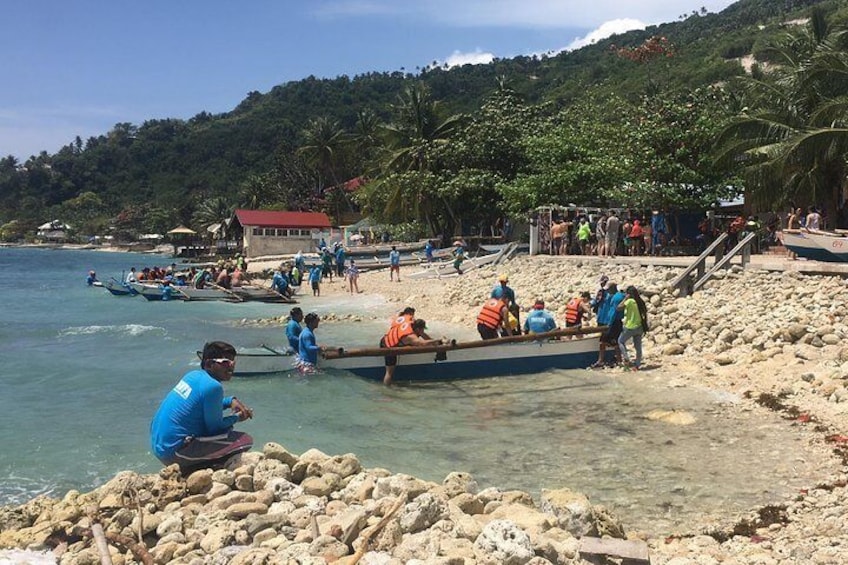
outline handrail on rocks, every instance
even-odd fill
[[[750,262],[751,247],[754,241],[757,236],[757,232],[750,233],[742,240],[727,254],[720,260],[715,263],[712,268],[696,281],[692,288],[693,292],[698,290],[703,287],[706,283],[719,269],[728,267],[732,258],[736,255],[741,253],[742,268]]]
[[[727,237],[727,233],[722,233],[671,283],[672,288],[680,288],[681,294],[685,295],[690,293],[689,285],[684,283],[688,283],[692,272],[697,269],[696,281],[704,277],[706,270],[706,261],[711,255],[715,255],[715,264],[722,260],[724,247],[723,244]]]

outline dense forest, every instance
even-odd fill
[[[75,139],[53,155],[44,152],[21,163],[12,156],[0,158],[0,240],[12,241],[32,238],[38,225],[54,218],[71,225],[79,238],[110,233],[122,240],[184,224],[199,231],[229,216],[235,207],[327,211],[339,224],[363,214],[390,225],[396,238],[467,232],[505,215],[521,218],[537,205],[558,204],[702,209],[741,192],[762,205],[781,206],[791,203],[819,203],[834,212],[841,207],[848,151],[847,42],[848,0],[741,0],[719,13],[696,10],[672,22],[622,34],[572,52],[497,60],[489,64],[447,68],[434,63],[414,70],[323,79],[311,77],[277,86],[267,93],[251,92],[233,111],[217,115],[201,112],[189,120],[157,119],[140,124],[120,123],[101,136]]]

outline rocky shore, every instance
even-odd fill
[[[22,506],[0,509],[0,548],[59,549],[61,564],[100,563],[93,537],[96,523],[102,525],[114,562],[189,563],[467,563],[583,563],[579,539],[584,536],[636,537],[607,511],[566,488],[543,492],[538,502],[524,492],[479,489],[472,476],[456,471],[438,485],[381,469],[362,469],[354,454],[331,456],[312,450],[298,456],[269,443],[223,471],[200,471],[183,480],[171,467],[154,476],[123,473],[92,493],[69,492],[61,501],[40,498]],[[843,279],[732,268],[691,297],[681,297],[668,286],[680,269],[542,257],[519,257],[495,270],[481,269],[454,279],[389,282],[387,272],[364,273],[359,280],[363,292],[379,294],[399,308],[413,304],[422,318],[469,326],[500,272],[508,274],[522,306],[541,296],[561,321],[565,303],[580,290],[595,291],[601,273],[620,285],[635,284],[647,298],[652,330],[645,338],[646,372],[669,386],[705,387],[740,395],[745,403],[763,405],[784,415],[788,426],[810,426],[815,432],[811,448],[841,460],[841,473],[824,476],[792,498],[765,508],[752,508],[747,520],[722,522],[720,508],[704,520],[704,529],[647,539],[653,565],[848,563],[848,521],[845,464],[848,458],[848,286]],[[346,292],[341,281],[323,284],[322,294]],[[611,367],[602,371],[611,379],[631,378],[629,373]],[[267,267],[251,263],[251,271]]]

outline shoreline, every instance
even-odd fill
[[[379,295],[399,310],[408,304],[416,307],[419,318],[470,327],[480,305],[501,273],[507,273],[524,309],[541,296],[561,324],[564,304],[574,294],[583,290],[594,292],[601,272],[620,285],[633,284],[650,292],[649,310],[652,330],[645,338],[645,359],[651,369],[643,373],[670,386],[702,387],[737,394],[750,406],[760,405],[782,414],[791,426],[808,426],[817,433],[812,448],[840,459],[842,472],[825,477],[795,497],[774,506],[751,509],[750,518],[736,523],[722,523],[720,509],[704,524],[719,524],[713,531],[668,532],[669,537],[647,538],[654,564],[709,555],[715,562],[762,563],[764,558],[791,563],[838,563],[838,559],[828,560],[828,552],[848,544],[848,520],[831,518],[848,503],[845,468],[848,452],[848,388],[848,348],[841,345],[848,333],[848,285],[834,277],[809,276],[787,271],[779,274],[762,271],[732,269],[689,298],[679,298],[665,288],[679,268],[646,266],[597,261],[552,261],[550,257],[522,256],[496,269],[484,268],[453,279],[418,281],[404,277],[400,283],[388,281],[388,270],[361,273],[358,286],[366,293]],[[340,281],[322,284],[322,296],[348,294]],[[0,540],[8,533],[10,508],[0,509]],[[629,374],[619,369],[602,369],[611,378],[628,378]],[[514,508],[503,517],[519,521],[520,513]],[[260,271],[268,266],[251,261],[250,272]],[[401,267],[402,277],[415,268]],[[262,461],[255,461],[254,476]]]

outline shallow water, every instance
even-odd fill
[[[585,371],[557,371],[533,376],[385,388],[338,371],[306,378],[291,374],[236,380],[224,386],[255,409],[256,419],[239,426],[253,435],[258,446],[273,440],[298,453],[314,447],[331,454],[354,452],[367,467],[382,467],[439,482],[453,469],[471,472],[481,485],[538,492],[568,486],[617,511],[628,528],[658,533],[698,528],[703,513],[731,517],[814,484],[837,466],[807,449],[807,432],[761,410],[741,411],[731,395],[687,388],[671,388],[649,372],[636,375]],[[102,278],[134,266],[171,263],[169,258],[92,252],[0,249],[0,268],[31,274],[32,284],[0,278],[0,289],[7,305],[0,327],[1,386],[7,401],[0,415],[0,433],[6,448],[0,463],[0,504],[21,502],[42,491],[59,496],[69,488],[92,489],[124,468],[151,473],[160,467],[148,451],[148,423],[160,400],[183,372],[196,364],[195,350],[209,339],[225,339],[239,346],[283,343],[283,329],[241,322],[287,313],[288,305],[208,303],[151,303],[138,298],[113,297],[104,290],[84,286],[85,272],[94,267]],[[393,309],[374,296],[302,297],[303,310],[388,317]],[[374,345],[384,324],[368,320],[358,323],[323,323],[316,333],[321,344]],[[686,427],[650,420],[645,416],[654,409],[687,411],[697,419]],[[431,323],[432,333],[456,335],[461,329]]]

